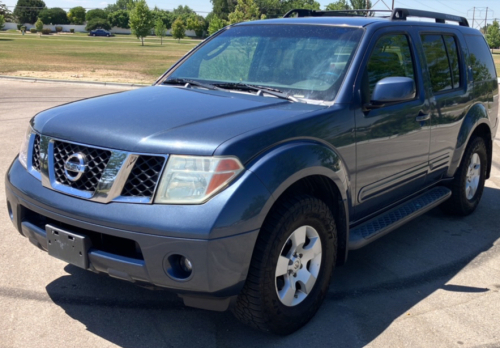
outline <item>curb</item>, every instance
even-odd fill
[[[134,84],[118,83],[106,82],[84,81],[65,80],[47,79],[40,78],[22,77],[18,77],[12,76],[0,75],[0,79],[13,80],[32,82],[40,82],[61,83],[80,84],[95,85],[117,87],[133,87],[135,88],[151,86],[146,84]]]

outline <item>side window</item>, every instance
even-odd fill
[[[443,39],[441,35],[421,35],[424,52],[430,76],[433,93],[449,90],[453,88],[452,76],[448,59],[446,48]]]
[[[455,37],[448,35],[443,36],[445,42],[451,68],[453,84],[453,88],[458,88],[460,85],[460,77],[459,58],[458,49]]]
[[[365,98],[372,95],[376,83],[384,78],[391,77],[408,77],[415,80],[412,57],[409,42],[407,36],[402,34],[389,34],[381,37],[376,44],[368,62],[366,71],[363,77],[363,85]]]
[[[495,69],[494,63],[488,46],[485,41],[484,37],[480,36],[472,35],[465,35],[466,42],[469,50],[469,60],[468,65],[470,65],[472,69],[474,82],[476,83],[486,81],[496,80],[497,75]]]

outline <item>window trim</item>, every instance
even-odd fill
[[[433,96],[437,96],[441,95],[455,92],[464,89],[465,84],[464,77],[465,72],[463,62],[465,61],[461,44],[458,36],[454,33],[446,31],[419,31],[418,34],[423,55],[427,69],[427,75],[431,86],[430,91]],[[453,76],[448,49],[444,40],[444,36],[450,36],[454,38],[455,43],[457,47],[459,71],[460,76],[459,83],[459,87],[453,87],[449,89],[437,92],[432,91],[432,85],[430,77],[429,68],[426,57],[422,39],[422,35],[440,35],[444,45],[448,60],[450,75],[452,79],[452,87],[453,85]]]

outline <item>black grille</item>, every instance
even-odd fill
[[[121,194],[122,196],[143,197],[151,197],[153,194],[165,161],[165,157],[149,156],[139,156],[129,176]]]
[[[40,171],[41,166],[40,165],[40,143],[41,139],[39,134],[37,134],[36,133],[33,147],[32,158],[32,166],[34,170]]]
[[[58,141],[54,142],[54,169],[56,181],[61,184],[69,186],[79,190],[95,192],[98,183],[109,160],[111,155],[110,151],[77,145]],[[67,179],[64,172],[64,165],[69,156],[76,153],[81,153],[85,156],[87,164],[87,168],[85,172],[78,180],[74,182]]]

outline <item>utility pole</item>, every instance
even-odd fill
[[[474,28],[475,20],[475,7],[473,7],[473,15],[472,24],[472,28]]]
[[[486,11],[485,24],[485,30],[484,34],[486,34],[487,30],[487,19],[488,11],[488,7],[486,7]]]
[[[396,0],[392,0],[392,10],[394,10],[394,7],[395,3],[394,5],[395,1]]]

